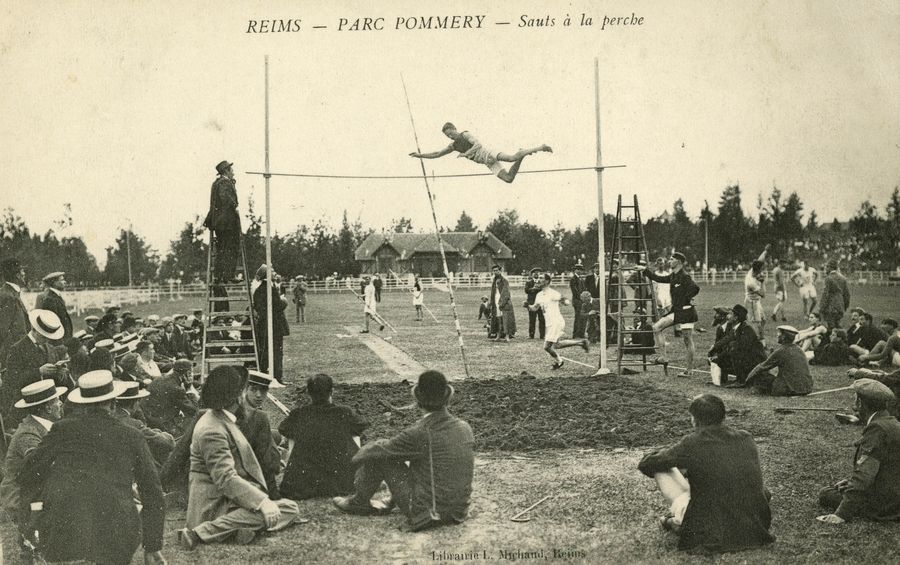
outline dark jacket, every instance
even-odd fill
[[[151,396],[143,400],[142,406],[147,422],[151,427],[166,431],[176,436],[182,435],[185,420],[190,420],[198,411],[197,403],[187,396],[187,392],[175,374],[169,374],[161,376],[149,384],[147,389]]]
[[[0,366],[4,366],[10,347],[32,330],[27,310],[20,297],[20,293],[15,291],[7,282],[0,282]]]
[[[586,288],[586,284],[584,278],[574,273],[569,283],[572,304],[576,312],[580,312],[581,300],[581,294]],[[532,298],[529,303],[530,304],[534,303]]]
[[[766,491],[763,484],[757,448],[751,434],[722,424],[697,428],[673,446],[646,455],[639,464],[639,470],[647,476],[677,468],[686,470],[686,477],[690,485],[690,500],[684,518],[678,547],[682,550],[721,552],[741,550],[771,543],[775,539],[768,531],[771,524],[771,514]]]
[[[294,408],[280,425],[279,430],[283,436],[295,442],[281,485],[281,494],[293,499],[305,499],[323,496],[344,495],[354,491],[354,471],[351,460],[359,449],[352,436],[359,436],[369,425],[368,421],[349,407],[331,404],[298,406]]]
[[[747,376],[754,367],[765,360],[766,356],[762,343],[758,338],[753,328],[746,322],[742,322],[738,327],[729,327],[723,338],[716,342],[710,352],[710,356],[718,356],[722,362],[723,368],[728,368],[736,375],[739,383],[745,382]]]
[[[524,290],[526,294],[526,298],[527,304],[532,305],[534,304],[537,295],[541,290],[537,283],[532,278],[528,278],[524,284]],[[573,303],[576,301],[573,293]],[[570,282],[570,286],[574,280]],[[576,300],[581,301],[580,298]]]
[[[5,365],[6,369],[0,387],[0,411],[7,431],[12,431],[25,415],[24,411],[14,408],[13,404],[21,398],[21,390],[24,386],[41,380],[40,367],[49,362],[58,361],[52,356],[55,350],[47,344],[38,347],[27,334],[15,343],[10,349]]]
[[[847,281],[844,276],[837,271],[833,271],[826,276],[824,282],[824,286],[819,305],[820,312],[824,315],[827,313],[836,314],[843,314],[849,306],[850,302],[850,293]]]
[[[175,441],[173,437],[170,433],[153,428],[148,427],[144,421],[138,417],[139,414],[133,414],[120,406],[117,406],[113,414],[116,419],[127,426],[131,427],[140,431],[147,443],[157,469],[161,468],[168,458],[175,446]]]
[[[87,407],[83,412],[57,422],[28,461],[19,476],[22,487],[22,505],[39,498],[45,506],[39,517],[42,551],[48,561],[71,561],[80,559],[105,564],[131,563],[132,556],[140,544],[146,552],[159,551],[162,547],[164,516],[163,494],[149,448],[139,431],[126,426],[101,409]],[[139,514],[134,502],[132,486],[136,482],[143,508]]]
[[[12,437],[6,454],[3,478],[0,484],[0,505],[15,520],[20,523],[26,519],[28,515],[24,510],[20,502],[20,485],[17,476],[31,452],[36,449],[48,432],[39,422],[29,415],[22,420]]]
[[[656,282],[670,284],[670,293],[672,301],[672,311],[674,314],[674,321],[676,324],[697,322],[698,318],[695,309],[692,305],[692,300],[699,292],[699,288],[689,275],[682,269],[678,272],[667,275],[658,275],[649,269],[644,271],[645,275],[650,279]]]
[[[355,466],[371,461],[385,460],[394,461],[410,461],[410,508],[401,508],[414,528],[431,521],[432,510],[436,510],[440,520],[461,522],[466,518],[471,494],[474,463],[474,438],[470,426],[462,420],[452,415],[445,408],[428,414],[392,438],[378,440],[364,445],[351,460]]]
[[[856,516],[860,516],[877,520],[900,520],[900,422],[884,410],[875,414],[863,431],[862,437],[855,442],[856,450],[853,460],[854,471],[849,481],[848,487],[843,493],[843,499],[835,514],[846,520]]]
[[[839,340],[835,342],[827,342],[822,344],[814,350],[814,358],[809,362],[812,364],[826,366],[838,366],[850,364],[850,351],[848,345],[844,342]]]
[[[65,330],[64,339],[71,337],[73,333],[73,325],[64,301],[62,297],[49,288],[38,295],[36,299],[35,308],[48,310],[54,312],[58,317]]]
[[[252,301],[254,317],[257,322],[257,337],[264,339],[267,334],[267,302],[266,281],[264,280],[258,285],[253,294]],[[282,298],[274,284],[272,290],[273,306],[272,310],[273,316],[273,335],[278,336],[286,336],[290,334],[289,326],[285,315],[286,303]]]
[[[210,199],[210,209],[203,225],[217,232],[232,232],[241,230],[238,208],[238,202],[234,179],[229,179],[223,176],[218,176],[212,185]]]
[[[583,290],[587,290],[590,294],[592,298],[599,298],[600,295],[599,290],[599,286],[598,275],[592,273],[584,279],[584,285]]]

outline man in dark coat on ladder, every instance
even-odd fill
[[[212,185],[210,199],[210,208],[203,225],[211,230],[216,242],[215,252],[216,256],[214,278],[216,282],[224,283],[233,280],[239,251],[241,228],[240,217],[237,209],[238,203],[233,170],[233,163],[222,161],[216,167],[218,176]]]

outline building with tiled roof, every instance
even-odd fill
[[[382,233],[369,235],[355,251],[355,258],[361,265],[360,273],[387,273],[393,271],[399,274],[413,273],[422,277],[443,276],[443,270],[438,239],[435,233]],[[496,263],[505,269],[506,263],[514,257],[512,250],[490,232],[449,232],[441,234],[449,270],[455,273],[489,272],[492,265]]]

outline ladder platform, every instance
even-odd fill
[[[204,347],[211,348],[226,347],[245,346],[254,344],[253,340],[208,340]]]

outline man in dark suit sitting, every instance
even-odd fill
[[[111,414],[115,398],[125,391],[125,383],[113,380],[111,371],[99,370],[86,373],[79,378],[78,388],[68,395],[67,401],[82,407],[76,415],[57,421],[26,463],[19,475],[22,486],[22,504],[28,506],[40,497],[44,508],[38,520],[41,552],[48,561],[83,561],[106,564],[129,564],[138,546],[142,545],[146,565],[165,563],[161,554],[165,516],[162,490],[148,446],[140,432],[117,421]],[[136,482],[142,508],[140,512],[135,504],[133,486]]]
[[[196,399],[188,394],[192,387],[191,362],[183,359],[175,362],[172,371],[153,381],[147,387],[150,396],[143,401],[143,411],[150,426],[170,433],[176,437],[180,437],[183,433],[186,421],[190,422],[198,411],[198,404]]]
[[[743,305],[735,304],[728,315],[728,328],[723,337],[716,342],[709,352],[710,361],[718,364],[722,369],[724,383],[727,379],[727,374],[734,374],[737,378],[736,384],[742,386],[755,366],[765,360],[765,353],[762,343],[753,328],[746,323],[748,311]]]
[[[65,330],[64,339],[73,336],[73,325],[62,293],[65,289],[66,283],[64,272],[52,272],[41,279],[45,286],[45,290],[39,294],[36,300],[35,308],[49,310],[55,313],[60,320]]]
[[[674,445],[646,455],[640,462],[638,468],[645,475],[655,479],[661,492],[671,506],[671,515],[662,519],[663,526],[679,535],[679,549],[694,552],[714,553],[743,550],[768,544],[776,539],[768,532],[771,522],[768,491],[764,488],[758,454],[753,438],[747,431],[733,429],[725,424],[725,405],[721,399],[713,395],[704,394],[694,398],[689,409],[694,430]],[[686,470],[687,479],[679,470]]]
[[[443,524],[461,523],[467,516],[472,487],[474,460],[474,438],[470,426],[464,421],[450,414],[447,408],[454,389],[438,371],[427,371],[421,374],[413,393],[418,404],[426,413],[424,417],[392,438],[379,440],[363,445],[351,461],[357,468],[355,480],[355,493],[345,497],[337,497],[332,500],[338,509],[347,513],[364,515],[389,511],[395,504],[407,518],[409,531],[418,531]],[[391,493],[391,500],[384,504],[372,505],[371,498],[380,487],[382,481],[386,482]]]

